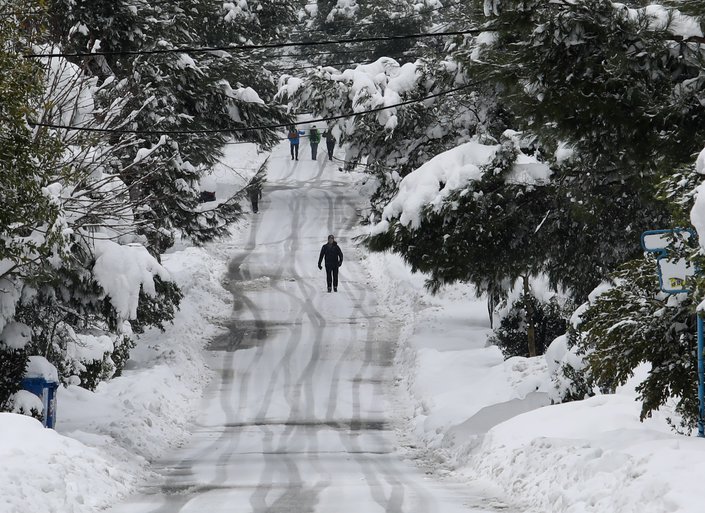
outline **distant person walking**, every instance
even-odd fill
[[[258,203],[262,196],[262,187],[261,183],[256,183],[258,184],[253,185],[249,188],[248,193],[253,213],[258,213]]]
[[[330,129],[328,129],[323,133],[323,137],[325,138],[329,161],[333,161],[333,155],[334,149],[336,145],[336,140]]]
[[[321,135],[315,125],[310,129],[309,139],[310,141],[312,159],[315,160],[317,159],[317,147],[321,140]]]
[[[294,160],[298,160],[299,145],[300,139],[300,135],[304,135],[304,132],[297,130],[294,126],[290,126],[287,137],[290,143],[291,159]]]
[[[321,262],[325,260],[327,291],[331,293],[331,288],[337,292],[338,282],[338,271],[343,262],[343,254],[333,235],[329,235],[327,243],[322,246],[319,256],[318,263],[318,268],[322,269]]]

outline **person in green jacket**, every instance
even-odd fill
[[[315,160],[317,159],[317,148],[319,143],[321,139],[321,135],[315,125],[313,125],[310,130],[309,138],[311,149],[312,159]]]

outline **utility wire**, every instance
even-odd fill
[[[277,48],[319,46],[335,44],[372,42],[377,41],[390,41],[476,34],[487,32],[487,28],[481,29],[472,29],[432,33],[420,33],[392,36],[364,37],[317,41],[276,43],[233,45],[206,47],[189,47],[166,49],[122,51],[109,52],[111,51],[64,53],[23,54],[23,58],[64,57],[80,57],[122,55],[146,55],[180,53],[204,53],[218,51],[244,51],[271,48]]]
[[[237,127],[226,129],[164,130],[138,130],[89,127],[29,122],[31,126],[92,132],[107,133],[116,133],[150,135],[168,135],[191,134],[223,133],[242,132],[257,130],[271,130],[319,122],[329,121],[353,117],[382,111],[406,105],[423,102],[430,99],[452,94],[476,85],[480,82],[474,82],[420,98],[409,100],[386,106],[378,107],[361,111],[305,121],[248,127]]]

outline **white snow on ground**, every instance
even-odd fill
[[[184,440],[204,388],[211,376],[204,361],[203,346],[220,331],[219,323],[230,315],[232,296],[220,285],[230,256],[226,239],[196,249],[181,241],[169,254],[163,256],[162,265],[185,294],[173,325],[167,325],[165,333],[151,329],[140,339],[122,376],[101,384],[94,393],[74,385],[59,388],[57,406],[57,431],[46,429],[37,421],[24,415],[0,414],[0,513],[92,513],[113,504],[118,498],[132,493],[149,474],[148,462]],[[212,177],[216,184],[216,196],[224,198],[239,190],[267,156],[257,153],[253,145],[238,145],[227,146],[226,162],[239,162],[237,171],[225,165],[216,167]],[[240,231],[235,226],[232,237]]]
[[[515,510],[528,512],[603,513],[694,513],[703,511],[702,477],[705,473],[705,439],[675,435],[666,424],[664,411],[641,424],[634,388],[649,369],[639,368],[633,380],[613,395],[601,395],[582,401],[550,406],[548,396],[552,391],[549,371],[556,366],[543,357],[503,359],[497,347],[486,347],[486,335],[490,332],[485,302],[476,299],[470,287],[460,285],[447,288],[434,298],[423,289],[423,277],[412,275],[400,258],[390,254],[374,254],[366,257],[366,265],[386,307],[409,323],[401,334],[397,361],[397,381],[410,404],[409,435],[415,438],[427,459],[460,481],[492,483]]]

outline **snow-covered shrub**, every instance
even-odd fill
[[[13,409],[12,396],[20,389],[20,382],[24,374],[27,360],[27,352],[23,349],[16,349],[8,347],[0,342],[0,411],[7,411]]]
[[[671,400],[675,400],[675,412],[678,418],[672,418],[671,423],[677,429],[688,430],[694,427],[697,419],[696,332],[695,302],[690,294],[668,295],[660,290],[653,257],[630,261],[613,274],[611,288],[593,297],[581,313],[570,334],[578,354],[584,358],[586,365],[583,369],[564,368],[573,383],[579,399],[581,394],[611,393],[632,377],[635,369],[645,362],[652,365],[648,375],[636,388],[642,407],[640,416],[643,420]]]
[[[26,415],[37,419],[41,421],[44,419],[44,406],[42,401],[38,396],[31,392],[24,390],[19,390],[10,397],[10,403],[7,410],[17,414]]]
[[[0,331],[0,411],[7,411],[14,407],[13,398],[20,388],[20,382],[24,374],[28,359],[26,347],[30,339],[31,330],[29,326],[14,321],[6,324]]]
[[[508,312],[504,315],[488,340],[488,342],[498,346],[506,358],[516,356],[531,357],[529,350],[529,338],[528,329],[532,325],[536,355],[543,355],[551,342],[566,332],[568,308],[555,296],[545,301],[530,293],[526,294],[522,293],[518,299],[508,306],[506,301],[498,307],[508,307]],[[530,311],[533,315],[530,323],[528,316]]]

